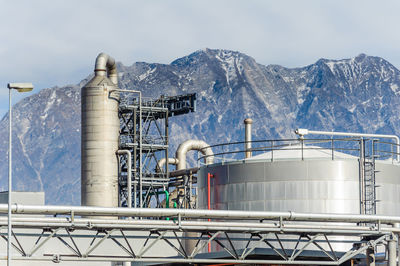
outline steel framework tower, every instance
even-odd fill
[[[170,97],[168,96],[162,96],[156,100],[143,98],[140,92],[134,91],[130,91],[134,93],[123,94],[119,106],[119,115],[121,124],[119,150],[127,152],[119,154],[119,184],[120,206],[145,207],[169,207],[169,186],[177,187],[175,178],[170,184],[168,163],[165,163],[164,167],[158,167],[158,163],[163,157],[167,162],[169,151],[169,117],[185,114],[196,111],[196,94],[190,94]],[[129,202],[131,197],[132,203]]]

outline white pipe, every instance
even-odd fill
[[[249,158],[252,157],[251,146],[252,148],[252,142],[251,144],[252,138],[252,132],[251,134],[253,120],[250,118],[248,118],[244,120],[245,128],[245,158]]]
[[[212,221],[184,220],[180,222],[180,225],[171,220],[160,220],[144,219],[140,220],[120,219],[111,219],[107,220],[103,219],[96,219],[74,218],[72,221],[70,217],[65,217],[61,218],[57,217],[40,218],[34,217],[33,218],[20,216],[14,219],[16,227],[23,227],[27,228],[40,227],[68,227],[72,226],[76,229],[88,230],[88,224],[92,224],[92,228],[109,228],[118,229],[122,228],[127,229],[142,229],[149,228],[154,229],[158,228],[169,229],[181,229],[185,227],[193,230],[204,229],[237,231],[240,230],[258,230],[256,231],[278,229],[284,231],[303,230],[316,230],[321,231],[332,230],[350,233],[365,231],[370,233],[389,232],[399,232],[399,229],[382,223],[379,231],[369,226],[356,225],[353,223],[328,223],[324,224],[311,222],[297,222],[285,223],[283,229],[275,220],[265,221],[259,223],[252,221],[245,222],[243,221],[238,222],[234,221]],[[7,222],[7,217],[0,217],[0,225],[5,225]]]
[[[7,266],[11,266],[11,240],[10,242],[12,235],[12,213],[11,209],[12,199],[12,97],[12,90],[13,89],[9,88],[9,140],[8,161],[9,165],[8,166],[8,216],[8,226],[7,235],[8,239],[7,244]]]
[[[119,155],[127,155],[127,183],[128,197],[127,202],[128,200],[128,208],[132,208],[132,180],[131,176],[132,172],[132,161],[131,152],[128,150],[118,150],[117,153]],[[136,195],[135,196],[136,198]]]
[[[104,76],[107,74],[108,77],[116,86],[118,82],[118,75],[115,60],[110,56],[104,53],[100,53],[97,57],[96,59],[95,68],[95,75],[98,76]]]
[[[188,140],[180,144],[176,152],[176,158],[178,159],[178,163],[176,169],[178,170],[185,169],[186,167],[186,154],[191,150],[196,150],[202,153],[205,157],[205,164],[212,164],[214,161],[214,155],[212,150],[206,142],[199,140]]]
[[[394,139],[396,142],[397,150],[397,161],[399,161],[400,159],[400,141],[399,137],[395,135],[377,134],[356,133],[340,132],[319,131],[310,130],[306,129],[297,129],[296,128],[295,133],[301,137],[308,134],[328,135],[335,136],[343,136],[360,137],[381,138],[385,138]]]
[[[76,216],[128,216],[148,217],[157,216],[165,217],[180,216],[183,218],[222,219],[262,220],[277,219],[281,219],[289,221],[305,221],[328,222],[365,222],[378,223],[378,222],[391,224],[400,223],[400,216],[372,215],[348,214],[320,213],[298,213],[290,211],[280,212],[252,211],[215,210],[185,209],[149,208],[126,208],[98,207],[80,206],[32,205],[12,204],[12,213],[17,214],[67,215],[72,213]],[[0,204],[0,213],[8,213],[8,204]]]
[[[164,158],[160,159],[157,163],[155,171],[159,173],[160,172],[161,172],[163,167],[166,163],[167,162],[166,158]],[[177,165],[179,161],[177,158],[168,158],[168,164]]]

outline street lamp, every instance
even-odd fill
[[[9,151],[8,158],[9,162],[8,181],[8,230],[7,253],[7,265],[10,266],[11,264],[11,238],[12,233],[11,210],[11,205],[12,183],[12,100],[11,102],[12,88],[20,92],[28,92],[33,90],[33,86],[32,83],[8,83],[7,88],[8,86],[9,92]]]

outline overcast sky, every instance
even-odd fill
[[[288,67],[298,67],[311,64],[320,58],[340,59],[353,57],[361,53],[383,57],[400,69],[400,1],[336,0],[303,1],[297,0],[254,1],[250,0],[204,0],[194,1],[188,0],[104,1],[20,0],[16,1],[0,0],[0,60],[0,118],[8,111],[8,91],[6,87],[8,82],[34,82],[36,92],[44,88],[77,83],[93,71],[93,64],[98,53],[104,51],[128,66],[137,61],[167,63],[202,48],[219,48],[235,50],[248,54],[263,64],[278,64]],[[14,103],[23,96],[14,92]]]

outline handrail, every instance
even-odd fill
[[[211,145],[206,148],[211,148],[214,150],[215,162],[222,161],[241,160],[246,151],[257,152],[271,152],[271,158],[267,158],[273,162],[276,158],[275,151],[288,150],[294,151],[299,150],[301,151],[301,160],[307,159],[304,154],[304,151],[309,150],[328,150],[331,154],[331,159],[335,161],[335,152],[342,152],[349,155],[353,155],[359,157],[361,138],[353,137],[346,138],[313,139],[281,139],[259,140],[252,140],[252,148],[248,150],[242,148],[245,141],[225,143]],[[371,139],[377,143],[392,147],[391,150],[397,150],[396,147],[399,144],[388,142],[379,142],[374,139]],[[375,152],[387,155],[390,152],[380,149],[376,149]],[[395,158],[400,155],[396,152],[391,152],[391,156]],[[208,157],[207,155],[198,157],[198,161],[203,160]],[[310,147],[310,145],[324,145],[320,147]],[[367,139],[363,138],[364,142],[370,139]],[[261,146],[259,145],[265,143],[266,145]],[[220,153],[217,149],[223,150]],[[228,158],[224,157],[229,154]],[[235,156],[236,154],[241,156]]]

